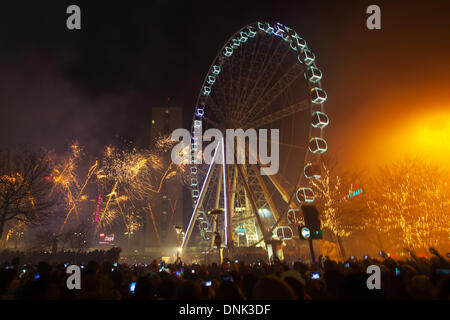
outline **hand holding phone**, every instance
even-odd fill
[[[133,294],[135,292],[136,282],[131,282],[129,286],[129,292]]]
[[[203,284],[208,287],[212,286],[212,281],[204,281]]]

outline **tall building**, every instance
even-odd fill
[[[149,253],[155,253],[162,250],[163,255],[170,256],[176,253],[176,238],[175,225],[182,225],[183,199],[183,189],[182,185],[178,179],[167,179],[162,185],[160,192],[155,197],[151,203],[151,213],[146,215],[144,223],[144,252]],[[176,129],[182,127],[182,108],[170,107],[159,108],[152,108],[151,132],[150,133],[151,145],[154,145],[157,140],[162,136],[169,136]],[[171,148],[163,150],[162,158],[164,170],[171,164]]]

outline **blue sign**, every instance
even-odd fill
[[[363,193],[363,189],[361,188],[353,192],[348,194],[347,197],[350,198]]]

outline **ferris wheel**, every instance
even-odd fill
[[[279,23],[257,22],[239,29],[225,44],[215,58],[203,82],[194,111],[192,126],[192,137],[190,149],[189,179],[193,206],[193,211],[181,247],[204,252],[213,248],[216,231],[222,236],[224,247],[235,247],[266,246],[270,239],[289,241],[294,237],[294,228],[302,219],[300,205],[314,203],[315,196],[310,184],[310,179],[320,179],[321,175],[317,161],[319,155],[327,151],[327,144],[324,138],[324,128],[330,123],[323,106],[327,96],[321,85],[322,73],[316,64],[315,56],[306,43],[294,30]],[[216,144],[212,157],[223,157],[223,161],[217,161],[207,165],[196,160],[202,157],[198,136],[211,128],[216,128],[225,135],[227,129],[260,130],[278,129],[278,139],[274,140],[274,135],[258,136],[272,146],[270,151],[279,153],[278,171],[274,174],[264,174],[267,166],[260,161],[240,163],[225,163],[225,150],[230,142],[224,138]],[[244,153],[247,158],[253,156],[257,158],[257,150],[246,140]],[[220,208],[225,213],[218,218],[208,213]]]

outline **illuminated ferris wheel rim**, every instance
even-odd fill
[[[311,154],[321,154],[327,151],[327,144],[323,137],[323,130],[329,123],[328,117],[324,111],[324,106],[327,96],[321,85],[322,73],[317,67],[315,61],[315,56],[309,49],[306,43],[294,30],[279,23],[257,22],[247,25],[236,32],[227,40],[214,59],[204,79],[197,100],[194,112],[192,126],[192,134],[198,127],[202,128],[202,120],[209,121],[204,117],[210,95],[213,90],[215,81],[222,71],[222,66],[227,63],[228,58],[232,56],[234,51],[237,50],[248,41],[254,40],[259,35],[269,34],[280,38],[289,45],[291,49],[297,53],[298,62],[302,65],[303,69],[302,74],[304,74],[311,96],[308,103],[310,112],[309,130],[308,137],[309,145],[306,149],[303,172],[304,177],[308,179],[313,179],[320,178],[320,175],[310,171],[313,167],[313,163],[307,161]],[[200,191],[198,188],[197,167],[191,150],[191,181],[196,181],[195,187],[191,182],[191,192],[194,208],[196,205],[196,200]],[[314,201],[313,191],[309,188],[305,187],[295,191],[289,202],[291,203],[295,195],[299,202],[310,202]],[[299,176],[295,190],[298,187],[302,176]],[[312,130],[319,130],[318,134],[313,134]],[[274,226],[278,225],[282,218],[281,216]],[[195,142],[193,140],[191,146],[193,148]]]
[[[208,98],[213,88],[214,82],[210,83],[211,77],[215,77],[220,74],[222,65],[226,64],[227,60],[222,58],[230,57],[235,49],[239,49],[239,46],[248,40],[254,38],[259,34],[272,34],[281,38],[287,42],[294,51],[299,52],[298,56],[298,60],[305,68],[303,72],[307,77],[306,73],[310,71],[307,82],[314,97],[309,101],[311,121],[311,128],[320,128],[320,136],[309,133],[309,140],[314,139],[318,139],[318,141],[309,141],[316,143],[318,149],[312,150],[308,147],[308,152],[317,153],[322,153],[326,151],[327,147],[326,141],[323,138],[323,130],[329,123],[329,119],[325,112],[324,103],[327,98],[327,96],[321,85],[322,73],[317,67],[315,61],[315,55],[309,50],[305,40],[299,37],[294,30],[279,23],[271,24],[267,22],[254,22],[240,29],[231,36],[225,43],[215,57],[203,82],[196,103],[191,130],[194,132],[195,125],[195,121],[208,120],[204,116]],[[240,37],[240,44],[236,46],[237,37]],[[241,41],[244,34],[248,34],[244,41]],[[296,41],[296,46],[291,44]],[[311,82],[315,85],[313,88]]]
[[[328,116],[325,113],[324,103],[327,98],[326,92],[322,90],[321,84],[322,74],[321,70],[317,68],[315,61],[315,56],[309,49],[305,40],[299,37],[295,31],[279,23],[271,24],[267,22],[254,22],[240,29],[231,36],[225,43],[214,58],[209,70],[204,79],[201,87],[202,89],[197,98],[192,127],[194,126],[194,120],[204,120],[202,109],[206,108],[206,102],[215,82],[210,83],[210,76],[216,77],[220,74],[222,65],[226,64],[226,59],[221,59],[229,57],[233,54],[234,49],[239,49],[239,46],[244,43],[260,34],[272,34],[282,38],[287,42],[294,51],[299,52],[298,60],[302,65],[306,67],[303,72],[312,69],[309,79],[313,78],[315,81],[308,81],[308,85],[313,82],[319,90],[317,97],[318,103],[310,101],[310,106],[319,106],[320,110],[312,111],[321,113],[317,120],[317,124],[312,127],[322,129],[329,124]],[[240,41],[240,43],[237,47],[236,42],[238,36],[242,37],[246,31],[253,36],[248,35],[244,41]],[[280,34],[281,30],[284,32],[288,31],[294,36],[294,40],[288,38]],[[292,46],[293,41],[297,41],[296,48]],[[205,95],[205,89],[210,92]],[[306,52],[303,58],[302,52]],[[305,64],[305,59],[309,62]],[[273,29],[274,25],[277,29]]]

